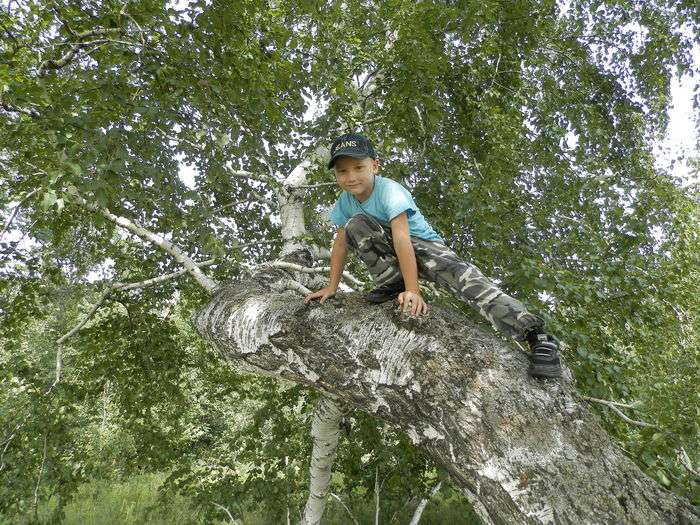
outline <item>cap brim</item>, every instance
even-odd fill
[[[331,159],[328,164],[328,169],[332,168],[338,157],[347,156],[360,159],[365,158],[370,158],[370,156],[364,153],[344,152],[340,151],[335,154]]]

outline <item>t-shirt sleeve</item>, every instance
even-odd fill
[[[330,213],[330,219],[333,224],[339,227],[344,227],[350,217],[343,212],[341,203],[342,195],[336,202],[333,208]]]
[[[410,217],[417,212],[417,208],[410,193],[404,187],[397,183],[395,183],[386,188],[382,197],[382,201],[389,220],[390,221],[401,213],[406,212],[408,217]]]

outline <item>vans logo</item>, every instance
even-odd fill
[[[337,144],[333,151],[334,154],[338,149],[342,149],[350,147],[357,147],[357,141],[353,140],[349,140],[351,141],[344,141]]]

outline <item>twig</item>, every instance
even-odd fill
[[[95,313],[113,291],[127,291],[131,290],[151,287],[184,275],[189,270],[183,269],[175,272],[138,282],[130,283],[123,283],[117,282],[110,285],[101,295],[99,300],[76,326],[55,342],[59,345],[79,331]],[[212,259],[199,263],[194,263],[199,267],[207,267],[216,263],[216,259]]]
[[[112,289],[120,291],[126,291],[135,289],[146,288],[177,278],[185,274],[189,270],[183,269],[167,274],[142,281],[131,283],[121,283],[117,282],[112,285]],[[197,267],[201,268],[210,266],[216,263],[216,259],[210,259],[199,263],[195,263]]]
[[[74,196],[77,202],[82,206],[93,211],[98,211],[109,220],[131,232],[143,240],[151,243],[170,255],[187,270],[197,283],[204,288],[207,292],[212,293],[217,288],[218,284],[203,273],[194,261],[173,244],[163,237],[143,227],[126,217],[114,215],[107,207],[100,208],[95,203],[89,203],[74,191]]]
[[[283,280],[278,283],[281,289],[286,289],[291,290],[299,292],[303,297],[313,292],[304,286],[300,283],[291,279]]]
[[[443,480],[440,480],[433,488],[427,497],[423,498],[418,505],[409,524],[410,525],[418,525],[425,509],[430,499],[432,499],[442,486]]]
[[[309,184],[295,185],[294,188],[311,189],[327,186],[335,186],[338,184],[335,182],[322,182],[324,183]]]
[[[106,28],[87,31],[75,34],[81,42],[69,43],[73,47],[62,56],[62,57],[57,60],[48,60],[42,63],[38,72],[40,76],[44,75],[50,70],[55,70],[63,68],[71,62],[79,50],[90,45],[90,42],[82,42],[85,39],[97,36],[104,36],[115,33],[120,33],[123,31],[119,28]]]
[[[624,406],[627,408],[634,408],[634,405],[624,405],[616,402],[585,396],[580,396],[584,399],[593,402],[605,405],[612,409],[615,412],[625,421],[630,424],[643,427],[656,428],[660,428],[656,425],[642,421],[634,420],[625,415],[617,406]]]
[[[3,228],[2,232],[0,232],[0,242],[8,230],[16,216],[20,208],[25,201],[30,198],[33,194],[37,192],[37,189],[34,189],[27,194],[15,207],[11,215]]]
[[[218,508],[222,509],[228,516],[231,523],[235,523],[235,519],[231,513],[227,508],[220,504],[216,502],[211,502],[212,504]]]
[[[246,178],[252,180],[254,180],[275,186],[277,186],[279,183],[273,176],[257,174],[243,170],[236,170],[229,166],[230,165],[225,165],[224,168],[228,175],[239,178]]]
[[[339,496],[334,493],[330,492],[329,495],[337,500],[343,507],[346,511],[348,515],[355,525],[359,525],[358,521],[347,506],[342,500]]]
[[[687,453],[682,446],[676,450],[677,457],[682,466],[697,479],[700,480],[700,471],[694,468],[690,459]]]
[[[56,344],[60,345],[80,330],[94,314],[97,310],[104,302],[112,291],[111,289],[107,289],[102,293],[98,302],[94,304],[90,311],[86,314],[80,322],[67,333],[61,337],[56,341]]]
[[[307,267],[284,261],[274,261],[267,263],[262,263],[259,267],[273,267],[292,270],[310,274],[321,273],[326,273],[330,272],[330,267]],[[343,273],[343,278],[344,278],[353,284],[360,287],[364,287],[364,283],[345,270]]]

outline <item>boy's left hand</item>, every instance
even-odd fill
[[[407,290],[399,294],[398,299],[399,305],[403,312],[414,316],[427,314],[428,308],[426,303],[419,292],[411,291]]]

